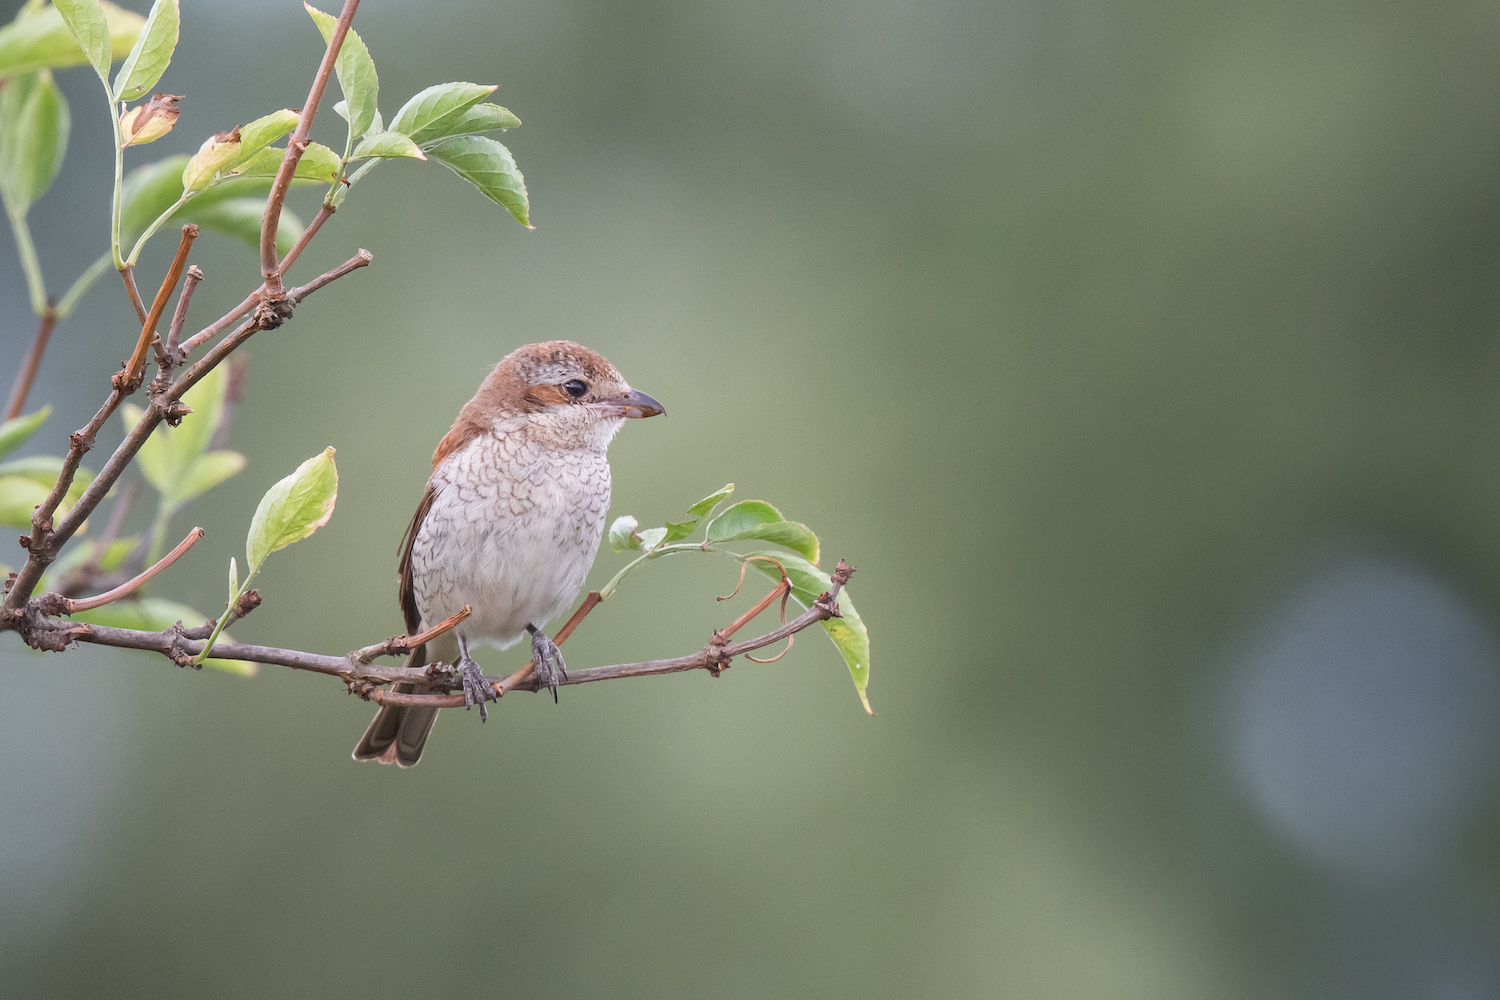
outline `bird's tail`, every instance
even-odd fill
[[[384,764],[395,764],[403,768],[415,766],[419,762],[426,742],[435,723],[439,708],[388,705],[380,708],[353,752],[354,760],[376,760]],[[429,644],[413,651],[406,666],[420,666],[429,662],[452,661],[458,658],[457,643],[449,632]],[[393,686],[393,690],[402,693],[421,693],[427,691],[424,685],[406,683]]]

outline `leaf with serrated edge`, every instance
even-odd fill
[[[0,424],[0,456],[3,456],[26,442],[50,416],[51,406],[47,405],[30,414],[19,416]]]
[[[420,141],[425,144],[430,144],[443,138],[520,127],[521,121],[507,109],[497,105],[484,103],[475,105],[466,110],[461,117],[445,124],[441,132]]]
[[[770,541],[793,549],[815,564],[820,556],[817,537],[806,525],[786,520],[774,506],[757,500],[745,500],[730,506],[708,523],[705,534],[708,542],[721,542],[742,539],[754,539]]]
[[[105,85],[109,87],[108,74],[112,53],[112,46],[109,26],[102,8],[96,0],[55,0],[55,7],[61,15],[66,26]]]
[[[309,536],[329,520],[336,504],[338,481],[333,448],[328,446],[324,452],[304,462],[292,473],[273,486],[263,497],[253,517],[246,542],[247,568],[249,573],[256,573],[268,554]]]
[[[496,86],[457,82],[429,86],[408,100],[391,121],[389,130],[407,135],[419,144],[454,133],[448,131],[448,126],[460,120],[471,107],[495,90]]]
[[[289,109],[281,109],[254,120],[240,128],[240,163],[246,160],[293,130],[299,119],[299,113]]]
[[[114,96],[115,101],[133,101],[145,94],[157,83],[168,66],[178,41],[180,14],[178,0],[156,0],[151,9],[133,47],[122,63],[115,79]]]
[[[378,76],[367,47],[355,30],[350,27],[335,64],[335,69],[348,106],[353,109],[353,117],[350,123],[351,139],[357,139],[369,131],[378,111]],[[326,42],[331,38],[337,23],[335,17],[304,3],[305,7],[315,22]]]
[[[409,157],[425,160],[426,156],[410,138],[398,132],[387,131],[367,134],[352,153],[352,159],[370,157]]]
[[[309,180],[330,183],[337,177],[342,161],[338,153],[320,143],[312,142],[305,149],[294,174],[294,179]],[[234,177],[274,177],[279,170],[285,151],[279,147],[268,147],[236,164],[230,175]]]
[[[17,19],[0,29],[0,77],[12,77],[43,68],[64,68],[85,63],[89,60],[68,28],[61,14],[55,7],[48,5],[32,16],[18,15]],[[110,36],[112,58],[120,58],[129,53],[145,21],[140,15],[109,2],[100,5],[103,10]]]
[[[429,157],[440,162],[476,187],[485,195],[509,211],[518,221],[529,229],[534,228],[529,222],[529,205],[524,179],[508,149],[498,142],[486,136],[459,136],[446,139],[427,148]]]
[[[859,696],[866,712],[873,715],[866,693],[870,667],[870,647],[867,629],[854,606],[847,587],[840,590],[838,602],[843,617],[829,619],[821,623],[847,664]],[[805,607],[810,607],[821,594],[832,591],[832,579],[820,569],[797,556],[778,551],[764,551],[750,554],[777,560],[786,571],[793,595]],[[748,564],[779,582],[782,572],[772,563],[757,559]]]

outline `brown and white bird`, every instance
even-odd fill
[[[606,448],[626,418],[648,417],[664,412],[655,399],[630,387],[607,359],[569,340],[523,346],[504,358],[485,379],[435,450],[431,477],[403,542],[399,570],[399,596],[408,634],[417,634],[470,605],[473,613],[456,628],[410,656],[409,665],[446,661],[459,667],[468,705],[496,697],[469,653],[476,644],[491,644],[505,650],[529,632],[536,679],[556,695],[558,671],[566,674],[562,656],[542,626],[569,607],[583,585],[601,540],[612,487]],[[382,706],[354,751],[354,758],[410,767],[418,762],[439,710],[432,707]],[[396,690],[421,691],[417,685],[400,685]]]

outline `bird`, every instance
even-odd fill
[[[474,646],[487,644],[507,649],[529,634],[538,689],[550,688],[556,701],[559,674],[566,678],[566,663],[543,627],[572,604],[590,570],[600,544],[612,489],[607,447],[626,419],[656,416],[665,411],[654,398],[629,386],[615,367],[595,351],[569,340],[524,345],[503,358],[484,379],[434,451],[431,476],[400,546],[398,597],[408,634],[418,634],[469,606],[472,614],[447,633],[410,653],[408,667],[441,662],[458,667],[467,706],[478,705],[485,719],[484,700],[498,698],[470,654]],[[439,710],[431,707],[382,705],[353,752],[353,758],[409,767],[418,764]],[[424,692],[425,685],[397,684],[395,691]]]

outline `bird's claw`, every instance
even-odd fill
[[[564,680],[568,677],[562,655],[557,645],[545,632],[539,629],[532,629],[532,653],[533,671],[539,690],[549,687],[554,696],[554,704],[558,699],[559,673]]]
[[[466,709],[477,704],[480,709],[482,723],[488,720],[485,700],[498,700],[499,696],[495,692],[493,686],[487,682],[479,665],[465,655],[460,662],[461,678],[465,699]]]

